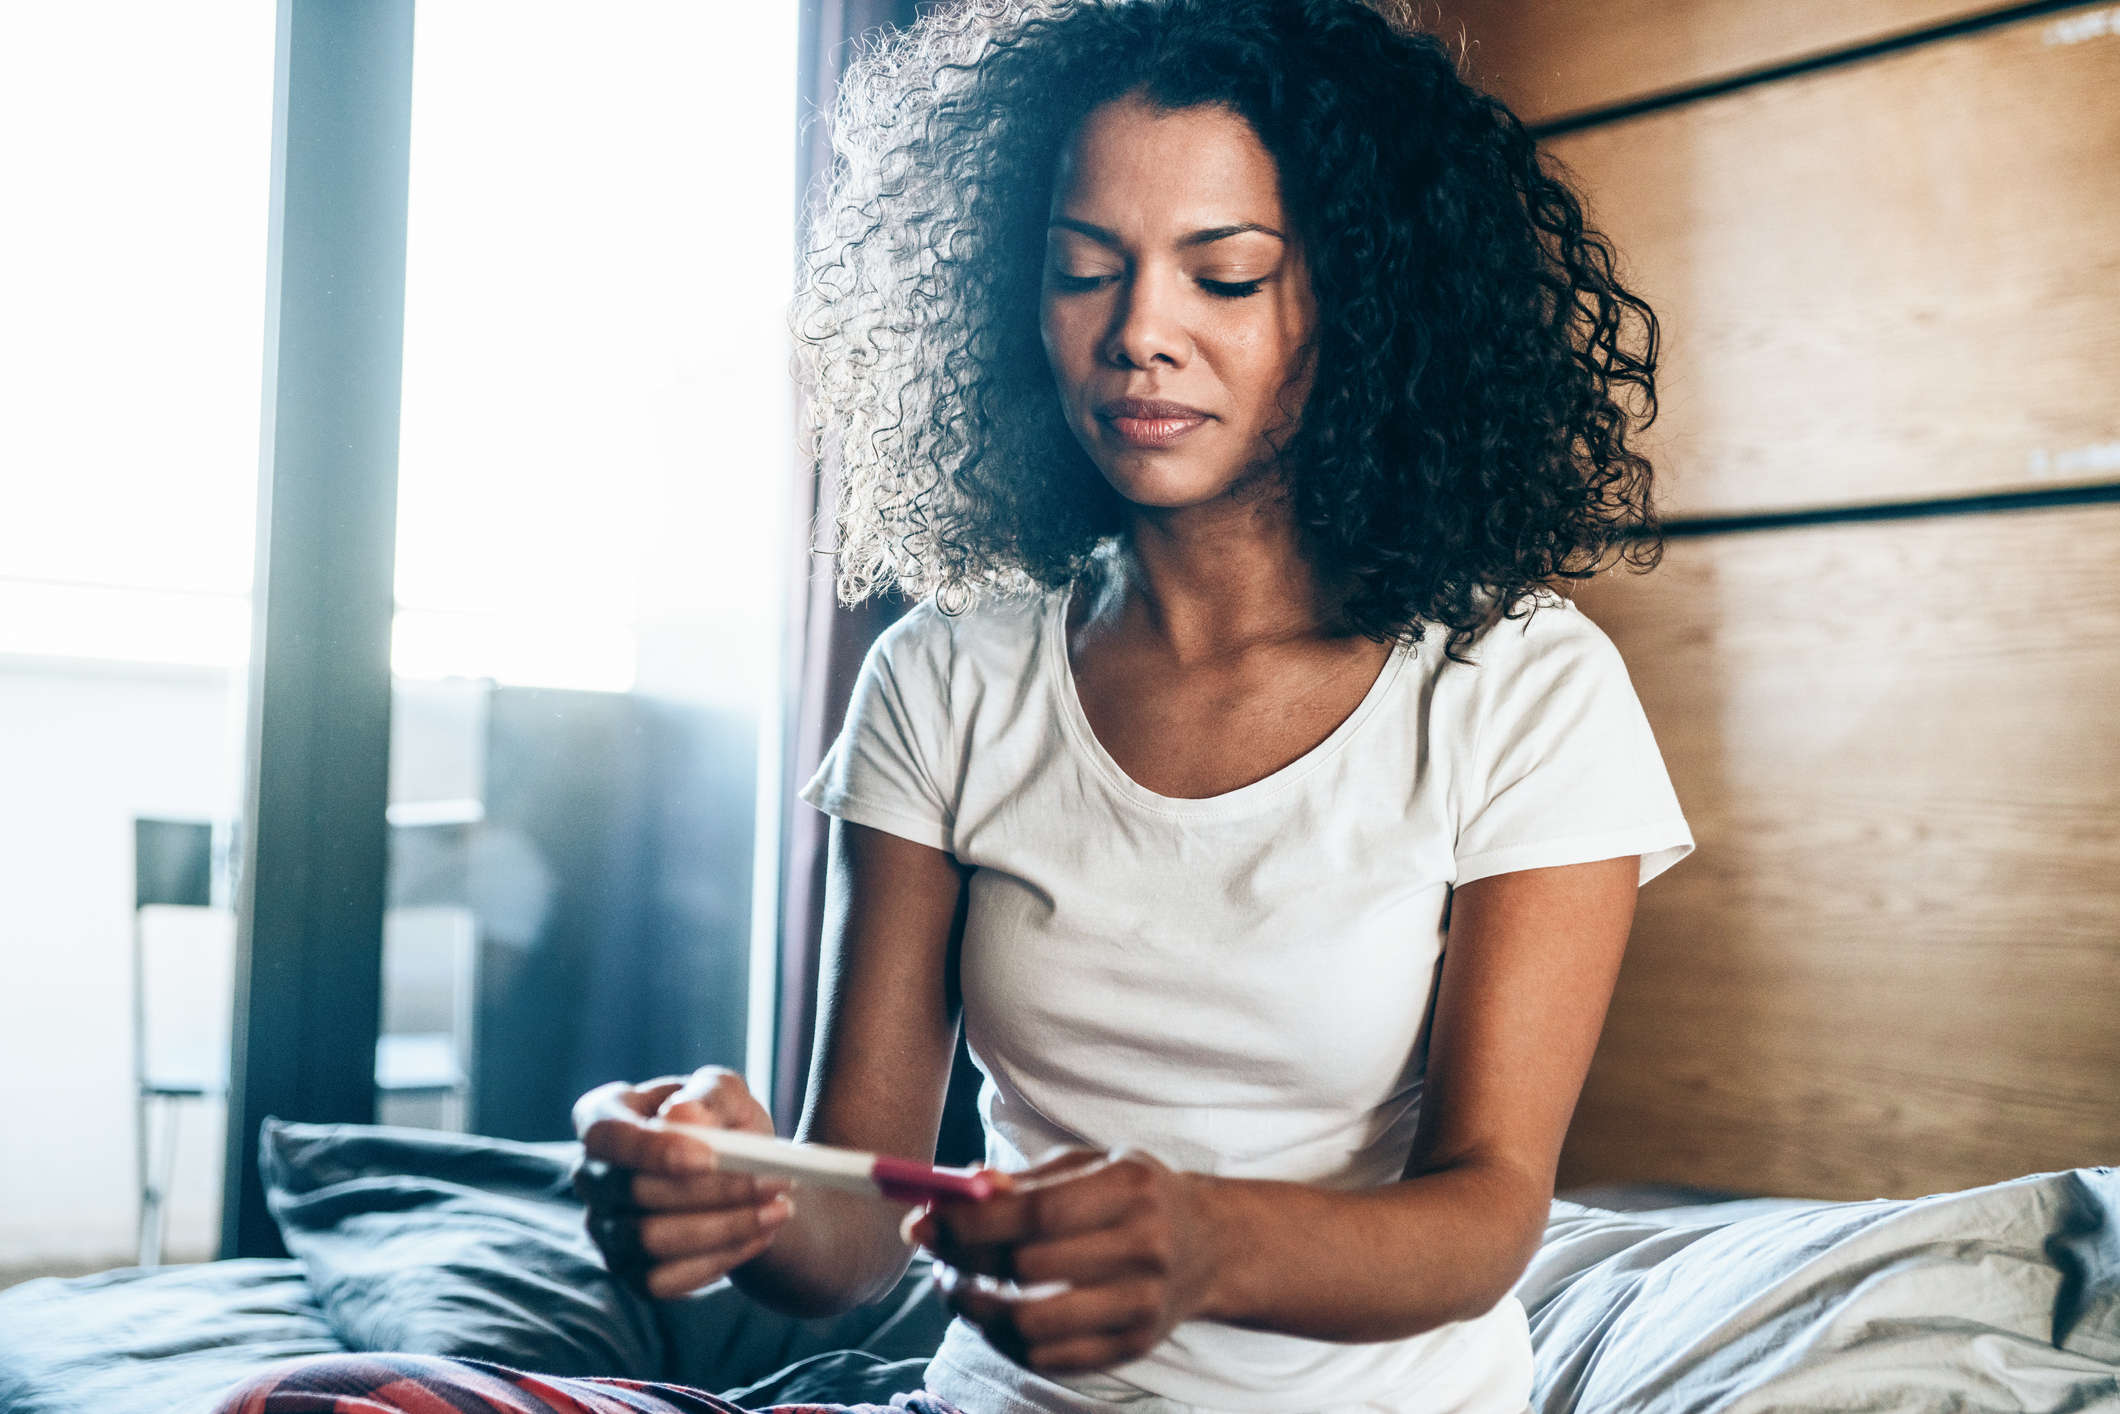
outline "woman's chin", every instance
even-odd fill
[[[1137,464],[1103,468],[1106,479],[1124,500],[1142,510],[1167,511],[1183,510],[1224,500],[1241,477],[1240,471],[1169,464],[1172,459],[1157,458],[1144,465]]]

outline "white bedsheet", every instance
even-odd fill
[[[1557,1202],[1544,1244],[1517,1289],[1529,1313],[1538,1369],[1533,1408],[1544,1414],[1751,1414],[1757,1411],[2120,1411],[2120,1170],[2084,1168],[1911,1201],[1816,1204],[1774,1200],[1624,1215]]]

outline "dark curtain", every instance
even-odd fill
[[[773,1106],[780,1131],[790,1133],[800,1113],[814,1040],[819,951],[825,882],[828,819],[794,797],[812,775],[840,728],[856,675],[871,642],[909,606],[893,595],[848,609],[836,603],[829,536],[838,487],[829,466],[821,477],[804,477],[794,518],[800,534],[786,659],[793,667],[784,733],[781,948]],[[916,0],[803,0],[800,29],[798,189],[805,208],[829,175],[832,158],[827,122],[841,73],[866,38],[912,23],[923,8]]]

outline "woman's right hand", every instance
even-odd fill
[[[586,1151],[575,1185],[589,1206],[588,1226],[613,1274],[655,1299],[673,1299],[706,1286],[765,1252],[794,1210],[787,1181],[718,1171],[710,1146],[694,1137],[649,1127],[651,1118],[772,1135],[771,1117],[734,1071],[708,1066],[687,1077],[668,1077],[636,1086],[616,1081],[584,1094],[573,1107],[574,1124]]]

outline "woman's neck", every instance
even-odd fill
[[[1207,505],[1170,510],[1138,507],[1087,613],[1108,627],[1155,634],[1179,662],[1200,661],[1269,644],[1333,636],[1334,607],[1327,603],[1283,497],[1226,497]]]

